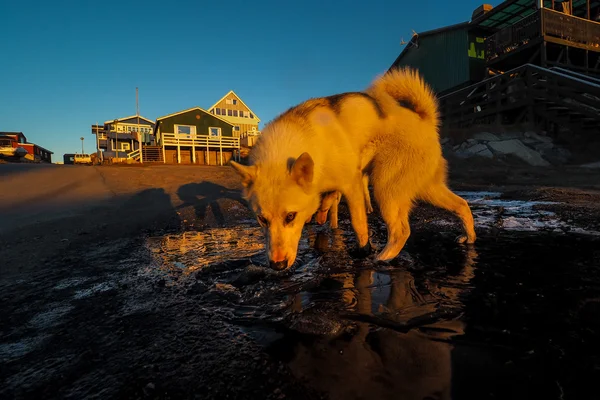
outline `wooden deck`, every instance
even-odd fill
[[[191,156],[191,163],[195,164],[199,163],[197,152],[201,152],[207,156],[207,159],[201,162],[210,165],[210,152],[218,152],[218,159],[217,161],[219,165],[224,165],[224,159],[223,152],[232,152],[231,157],[239,161],[240,159],[240,138],[236,137],[200,135],[177,135],[174,133],[161,133],[158,144],[162,146],[163,162],[167,162],[168,158],[166,154],[169,149],[176,149],[177,163],[182,163],[182,151]]]

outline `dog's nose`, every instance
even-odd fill
[[[287,265],[287,260],[283,260],[283,261],[274,262],[276,261],[270,261],[270,268],[274,270],[279,271],[286,269]]]

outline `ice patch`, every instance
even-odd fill
[[[587,230],[573,226],[561,220],[551,211],[535,209],[535,206],[560,204],[556,202],[541,201],[507,200],[500,199],[501,192],[488,192],[464,191],[455,193],[467,200],[471,208],[475,222],[476,227],[487,229],[494,228],[512,231],[536,231],[569,232],[593,235],[600,235],[600,232]],[[441,220],[439,224],[444,225]]]
[[[75,299],[80,299],[88,297],[96,293],[108,291],[114,288],[116,286],[111,282],[102,282],[85,289],[77,291],[73,297]]]

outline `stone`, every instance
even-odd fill
[[[473,139],[486,142],[489,141],[497,141],[501,139],[496,135],[488,132],[481,132],[474,135],[473,134]]]
[[[465,152],[473,154],[476,154],[482,151],[487,150],[488,150],[488,148],[485,144],[479,143],[464,150]]]
[[[600,161],[595,162],[589,163],[588,163],[580,165],[580,167],[585,168],[596,169],[600,169]]]
[[[444,145],[450,141],[450,139],[446,137],[445,138],[441,138],[440,140],[440,144],[443,145]]]
[[[554,147],[553,143],[542,142],[542,143],[535,144],[534,146],[533,146],[536,151],[540,152],[544,150],[548,150],[553,148]]]
[[[571,155],[570,151],[566,149],[559,147],[554,147],[549,149],[545,149],[540,152],[544,159],[555,165],[565,164],[570,159]]]
[[[523,144],[520,140],[513,139],[491,142],[488,143],[488,148],[496,154],[506,155],[511,154],[519,158],[533,166],[550,166],[551,164],[542,157],[539,153]]]
[[[528,131],[528,132],[523,133],[526,138],[534,140],[538,142],[548,143],[552,143],[552,138],[549,137],[544,135],[541,135],[535,132]]]

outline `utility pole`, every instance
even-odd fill
[[[142,139],[142,134],[140,130],[140,123],[139,104],[138,87],[136,87],[136,107],[137,123],[138,143],[139,145],[140,163],[143,163],[143,158]]]
[[[116,153],[117,162],[119,162],[119,158],[118,143],[118,138],[117,125],[118,119],[114,119],[113,124],[113,128],[115,132],[115,143]],[[110,132],[110,129],[109,130]]]
[[[82,143],[82,154],[86,153],[84,151],[84,137],[80,137],[80,139]]]

